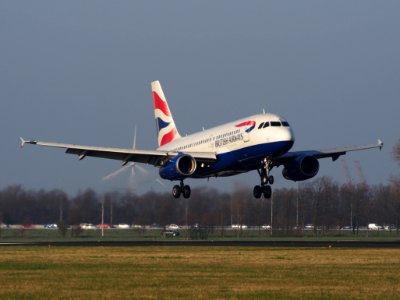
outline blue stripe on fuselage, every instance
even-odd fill
[[[256,169],[260,167],[260,162],[266,157],[274,157],[282,155],[289,151],[293,145],[294,141],[283,141],[279,142],[260,144],[217,155],[217,159],[215,163],[213,163],[211,167],[203,171],[199,169],[190,177],[207,177],[216,175],[220,172],[229,174],[230,170],[234,176],[234,174],[248,171]]]

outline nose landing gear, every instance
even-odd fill
[[[179,198],[181,195],[182,194],[185,199],[190,198],[191,193],[191,189],[189,185],[184,185],[183,180],[181,180],[180,185],[175,185],[172,190],[172,194],[174,198]]]
[[[262,163],[262,168],[257,170],[260,176],[261,181],[261,185],[258,185],[254,186],[253,192],[253,196],[257,199],[261,198],[262,194],[267,199],[271,198],[272,194],[272,190],[270,184],[271,186],[274,182],[274,178],[271,174],[270,176],[269,173],[272,167],[272,160],[269,158],[265,158]]]

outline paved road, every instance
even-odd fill
[[[0,246],[69,246],[73,247],[82,246],[90,247],[107,246],[119,247],[152,246],[199,246],[231,246],[236,247],[240,246],[263,247],[292,247],[296,248],[303,247],[329,247],[342,248],[346,247],[351,248],[400,248],[400,241],[381,242],[369,241],[351,241],[345,240],[347,241],[89,241],[67,242],[43,242],[9,243],[0,243]]]

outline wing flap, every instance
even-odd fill
[[[149,164],[159,167],[167,160],[177,155],[177,152],[172,152],[156,150],[141,150],[121,148],[91,146],[71,144],[48,142],[33,140],[26,140],[21,137],[21,146],[28,144],[50,147],[62,148],[66,149],[66,153],[71,154],[78,155],[79,159],[81,160],[88,156],[89,157],[93,157],[118,160],[123,161],[123,165],[131,161],[134,162]],[[216,160],[216,156],[215,153],[205,152],[188,152],[187,154],[193,156],[196,160],[208,162],[212,162]]]
[[[78,155],[80,160],[86,157],[94,157],[110,159],[119,160],[126,162],[132,161],[137,162],[150,164],[155,166],[159,166],[162,161],[170,156],[169,152],[164,151],[160,151],[138,150],[122,148],[104,147],[89,146],[85,145],[66,144],[62,143],[46,142],[34,140],[27,140],[21,139],[23,142],[23,144],[30,144],[49,147],[63,148],[66,149],[66,153]]]

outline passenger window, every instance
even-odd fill
[[[278,127],[282,126],[281,125],[281,123],[277,121],[273,121],[272,123],[271,121],[271,126]]]
[[[269,126],[269,122],[265,122],[263,128],[265,128]]]

